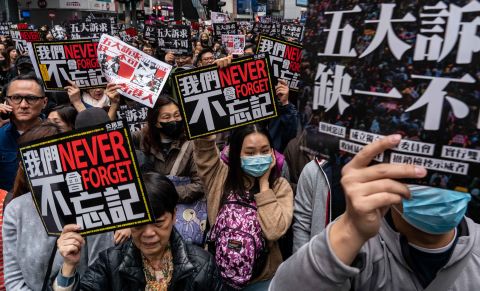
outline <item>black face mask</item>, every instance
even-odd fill
[[[209,47],[209,40],[201,40],[201,43],[203,47]]]
[[[7,61],[5,60],[1,60],[0,63],[0,68],[2,68],[6,66],[7,65]]]
[[[160,122],[161,128],[158,128],[161,132],[168,136],[172,138],[178,138],[183,132],[183,122],[181,121],[172,121],[170,122]]]

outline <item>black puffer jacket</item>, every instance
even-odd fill
[[[111,248],[101,252],[98,259],[89,268],[80,280],[80,286],[75,286],[74,290],[130,291],[145,290],[146,284],[140,251],[131,240],[122,245]],[[206,251],[198,247],[185,243],[174,227],[170,238],[174,267],[174,273],[168,291],[189,291],[204,291],[224,290],[213,257]]]

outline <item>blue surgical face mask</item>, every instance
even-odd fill
[[[410,185],[411,199],[403,199],[402,203],[403,207],[403,212],[402,217],[412,226],[424,232],[431,234],[443,234],[448,232],[458,226],[465,214],[468,203],[471,199],[470,194],[451,190],[424,186]]]
[[[272,158],[271,154],[266,154],[268,155],[263,155],[247,156],[241,157],[241,167],[244,172],[249,175],[255,177],[260,177],[269,169],[270,165],[272,162]]]

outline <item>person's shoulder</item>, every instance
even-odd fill
[[[186,248],[189,259],[192,260],[192,263],[202,265],[208,262],[212,259],[212,255],[207,251],[198,246],[192,244],[186,243],[185,244],[185,248]]]

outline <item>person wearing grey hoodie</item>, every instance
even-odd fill
[[[401,135],[392,135],[368,145],[343,168],[341,181],[345,192],[347,208],[343,215],[328,225],[326,229],[312,239],[279,267],[269,288],[274,291],[291,290],[391,290],[399,291],[424,290],[477,290],[480,286],[478,271],[480,267],[480,226],[464,216],[470,195],[466,193],[430,187],[405,185],[396,179],[425,177],[427,171],[422,167],[412,165],[384,164],[369,165],[375,156],[397,145],[400,141]]]

